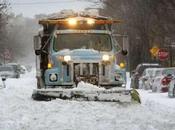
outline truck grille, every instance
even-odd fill
[[[99,64],[97,63],[74,63],[74,81],[76,82],[83,81],[94,84],[98,84],[99,74]]]

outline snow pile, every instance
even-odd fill
[[[24,75],[19,79],[6,79],[7,87],[3,89],[0,89],[0,103],[1,101],[0,110],[0,130],[59,130],[122,130],[175,130],[175,109],[172,111],[167,110],[166,112],[160,110],[166,105],[170,103],[162,104],[158,107],[156,104],[157,110],[153,110],[154,106],[153,107],[154,101],[152,105],[145,104],[147,99],[151,99],[148,101],[152,102],[151,98],[156,98],[155,101],[161,99],[161,96],[151,97],[149,92],[140,92],[141,96],[143,100],[143,105],[135,104],[124,104],[101,102],[89,102],[79,101],[59,100],[59,99],[48,102],[39,102],[31,100],[31,95],[33,90],[36,86],[35,71]],[[87,85],[86,83],[80,82],[79,86]],[[167,97],[162,97],[163,99]]]
[[[166,111],[170,112],[174,112],[175,108],[175,98],[170,98],[168,97],[168,93],[154,93],[150,91],[152,90],[148,91],[142,90],[138,90],[139,93],[141,98],[142,105],[149,107],[151,107],[152,110],[163,111],[168,112]]]
[[[105,88],[101,87],[99,87],[95,85],[88,83],[86,83],[82,81],[80,83],[79,81],[77,88],[72,88],[75,90],[82,90],[86,91],[99,90],[105,90]]]

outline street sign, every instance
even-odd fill
[[[169,55],[169,52],[165,49],[160,49],[158,52],[158,57],[160,61],[164,61],[164,60],[168,59]]]
[[[159,49],[159,48],[155,46],[156,47],[153,47],[150,49],[150,53],[155,57],[157,56]]]

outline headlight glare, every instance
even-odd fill
[[[109,61],[110,58],[109,55],[105,54],[104,56],[103,54],[102,60],[105,61]]]
[[[69,18],[68,20],[68,24],[72,26],[78,25],[77,24],[77,20],[74,18]]]
[[[87,19],[87,24],[91,25],[95,24],[95,20],[93,19],[89,19],[91,18]]]
[[[64,55],[64,60],[65,62],[69,62],[71,60],[71,56],[67,55],[65,57]]]

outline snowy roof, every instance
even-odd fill
[[[54,19],[62,19],[70,17],[91,17],[96,19],[100,19],[107,20],[105,19],[110,19],[112,18],[101,16],[97,13],[99,12],[92,10],[94,11],[87,10],[89,11],[82,11],[76,12],[72,10],[62,10],[62,11],[48,15],[45,19],[49,19],[53,20]]]

